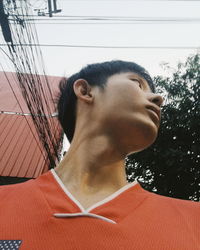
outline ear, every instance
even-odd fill
[[[93,89],[91,87],[86,80],[82,79],[79,79],[75,81],[73,86],[74,92],[77,97],[78,98],[85,102],[90,103],[93,101],[94,97],[92,94],[91,90]]]

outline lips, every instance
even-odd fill
[[[154,111],[154,113],[157,117],[160,122],[161,114],[161,112],[159,107],[152,106],[148,106],[147,109],[151,110],[153,113]]]

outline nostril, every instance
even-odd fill
[[[162,96],[158,95],[157,95],[152,98],[152,102],[159,106],[160,108],[162,104],[163,104],[164,100],[164,98]]]

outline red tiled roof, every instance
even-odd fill
[[[46,153],[40,141],[31,117],[30,115],[22,115],[25,114],[29,114],[30,112],[23,98],[19,88],[16,82],[16,78],[15,73],[7,72],[5,77],[4,72],[0,72],[0,148],[0,176],[24,177],[29,178],[35,178],[48,170],[48,161],[45,161],[46,157]],[[58,121],[56,117],[50,117],[47,119],[51,119],[51,129],[54,133],[56,138],[60,138],[62,131]],[[54,97],[58,90],[59,77],[48,76],[48,80]],[[49,97],[49,103],[52,114],[55,112],[54,106],[52,101]],[[40,76],[43,83],[44,80],[44,76]],[[10,81],[11,87],[9,84]],[[16,99],[17,96],[18,102]]]

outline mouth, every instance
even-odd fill
[[[150,113],[151,111],[151,113],[157,120],[158,121],[160,122],[161,116],[161,112],[159,107],[149,106],[147,108]]]

